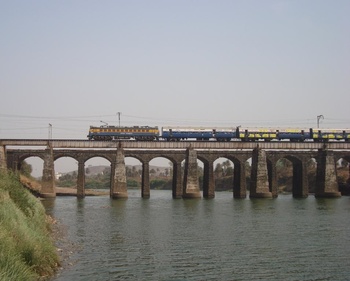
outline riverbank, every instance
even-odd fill
[[[34,194],[35,194],[40,197],[41,183],[32,178],[29,178],[23,175],[20,175],[20,180],[23,185]],[[56,185],[55,190],[57,196],[77,196],[77,190],[76,188],[68,187],[57,187]],[[89,189],[85,189],[85,195],[88,196],[94,196],[109,195],[109,191],[103,190]]]
[[[60,263],[56,248],[51,233],[51,229],[52,219],[46,215],[45,209],[38,198],[32,195],[29,191],[24,189],[17,175],[10,173],[0,172],[0,280],[6,281],[7,280],[46,280],[55,273]]]

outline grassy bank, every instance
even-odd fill
[[[50,223],[45,213],[45,209],[39,200],[23,187],[18,179],[15,175],[0,172],[0,280],[4,281],[11,280],[42,280],[54,273],[58,263],[58,257],[56,249],[50,235]]]

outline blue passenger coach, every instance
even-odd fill
[[[219,128],[221,127],[213,128],[189,127],[162,127],[162,133],[161,138],[167,141],[193,140],[202,141],[216,140],[217,141],[229,141],[236,137],[236,128]]]

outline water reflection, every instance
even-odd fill
[[[112,200],[107,197],[91,197],[80,200],[73,198],[57,198],[51,202],[45,199],[44,206],[69,227],[67,240],[79,244],[81,248],[74,257],[77,263],[59,274],[54,280],[231,280],[328,280],[346,280],[350,273],[350,240],[348,218],[349,198],[342,198],[328,201],[313,198],[297,200],[288,195],[266,200],[234,200],[231,193],[217,193],[214,200],[173,200],[169,192],[152,191],[152,198],[145,200],[136,196],[130,196],[128,200]]]
[[[47,214],[51,215],[53,210],[54,210],[56,201],[55,198],[46,198],[42,200],[41,201],[46,210]]]
[[[337,205],[337,202],[334,201],[341,198],[318,198],[316,199],[315,200],[317,205],[317,209],[320,210],[327,210],[329,211],[334,210]]]

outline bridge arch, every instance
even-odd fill
[[[339,189],[342,195],[350,195],[350,153],[348,152],[340,152],[335,155],[335,160],[337,164],[337,178]]]
[[[151,189],[155,188],[155,184],[162,184],[168,189],[170,188],[173,198],[181,198],[183,194],[183,185],[184,169],[185,155],[174,155],[170,153],[160,153],[156,155],[148,155],[148,161],[149,165],[156,161],[167,161],[169,165],[167,170],[168,174],[164,175],[165,179],[163,183],[162,182],[158,183],[151,180],[151,170],[148,170],[148,174],[143,177],[147,178],[148,175],[150,178],[149,184]]]
[[[150,196],[150,170],[149,168],[150,162],[157,158],[163,158],[167,160],[172,163],[173,167],[172,168],[173,173],[172,178],[172,192],[173,198],[182,198],[182,167],[182,163],[185,159],[185,153],[183,152],[165,151],[155,151],[157,152],[149,151],[144,151],[140,153],[140,151],[136,152],[128,150],[130,151],[125,151],[125,158],[131,157],[136,159],[142,163],[142,178],[141,189],[142,197],[147,198]]]
[[[270,191],[271,191],[274,197],[277,197],[279,192],[284,191],[291,191],[294,197],[307,197],[309,192],[307,162],[312,158],[309,156],[293,154],[287,152],[287,153],[270,154],[267,158],[268,174]],[[281,182],[279,180],[280,173],[287,171],[287,173],[285,173],[284,178],[291,177],[292,181],[291,186],[291,190],[287,189],[281,190],[280,186]],[[286,159],[289,162],[285,162]],[[293,171],[288,171],[290,169]]]
[[[73,154],[55,154],[53,158],[54,161],[64,158],[71,158],[75,160],[75,161],[79,161],[79,157],[78,159],[77,155]]]
[[[35,178],[41,178],[43,177],[44,159],[41,154],[33,153],[34,154],[30,154],[22,155],[22,157],[19,157],[15,165],[16,165],[15,170],[19,171],[25,169],[24,163],[30,165],[31,169],[30,175],[34,177]]]
[[[233,163],[233,183],[232,181],[233,196],[236,198],[245,198],[247,190],[246,183],[246,163],[252,155],[248,152],[244,151],[244,152],[233,153],[222,151],[217,151],[213,152],[209,151],[202,151],[198,153],[198,158],[203,162],[204,166],[203,193],[204,197],[211,198],[215,197],[215,178],[214,171],[215,169],[214,162],[221,158],[222,159],[227,159]]]
[[[103,155],[94,155],[85,159],[84,166],[84,188],[89,189],[111,189],[112,162],[110,161],[110,157],[106,157]]]
[[[337,153],[335,156],[335,162],[337,162],[341,159],[343,159],[350,163],[350,153],[345,153],[346,152],[342,153]]]
[[[36,157],[41,158],[44,162],[44,157],[43,153],[38,152],[35,152],[31,153],[27,153],[20,155],[19,159],[18,157],[18,162],[20,162],[24,161],[28,158],[32,157]]]
[[[78,184],[78,172],[77,174],[78,168],[78,159],[75,158],[70,155],[61,155],[58,157],[54,157],[54,166],[56,178],[56,186],[58,191],[56,192],[60,193],[60,188],[76,188]]]
[[[150,166],[150,172],[149,170],[150,180],[150,189],[160,189],[171,190],[173,189],[174,165],[175,165],[173,161],[167,157],[152,157],[149,162]],[[155,180],[155,178],[156,177],[159,179]],[[156,169],[153,167],[157,167]]]
[[[233,178],[235,165],[233,161],[225,157],[219,157],[214,160],[213,164],[214,174],[215,187],[215,191],[233,191],[233,183],[234,185]]]
[[[42,160],[42,162],[45,160],[43,152],[37,151],[30,152],[29,151],[18,155],[17,156],[10,159],[10,168],[12,168],[14,170],[20,170],[22,166],[23,162],[30,158],[34,159],[34,158]],[[27,163],[30,164],[32,163]]]
[[[108,161],[110,163],[112,163],[113,159],[114,158],[109,155],[96,153],[96,154],[86,156],[88,157],[83,158],[83,159],[85,163],[95,158],[101,158]]]

